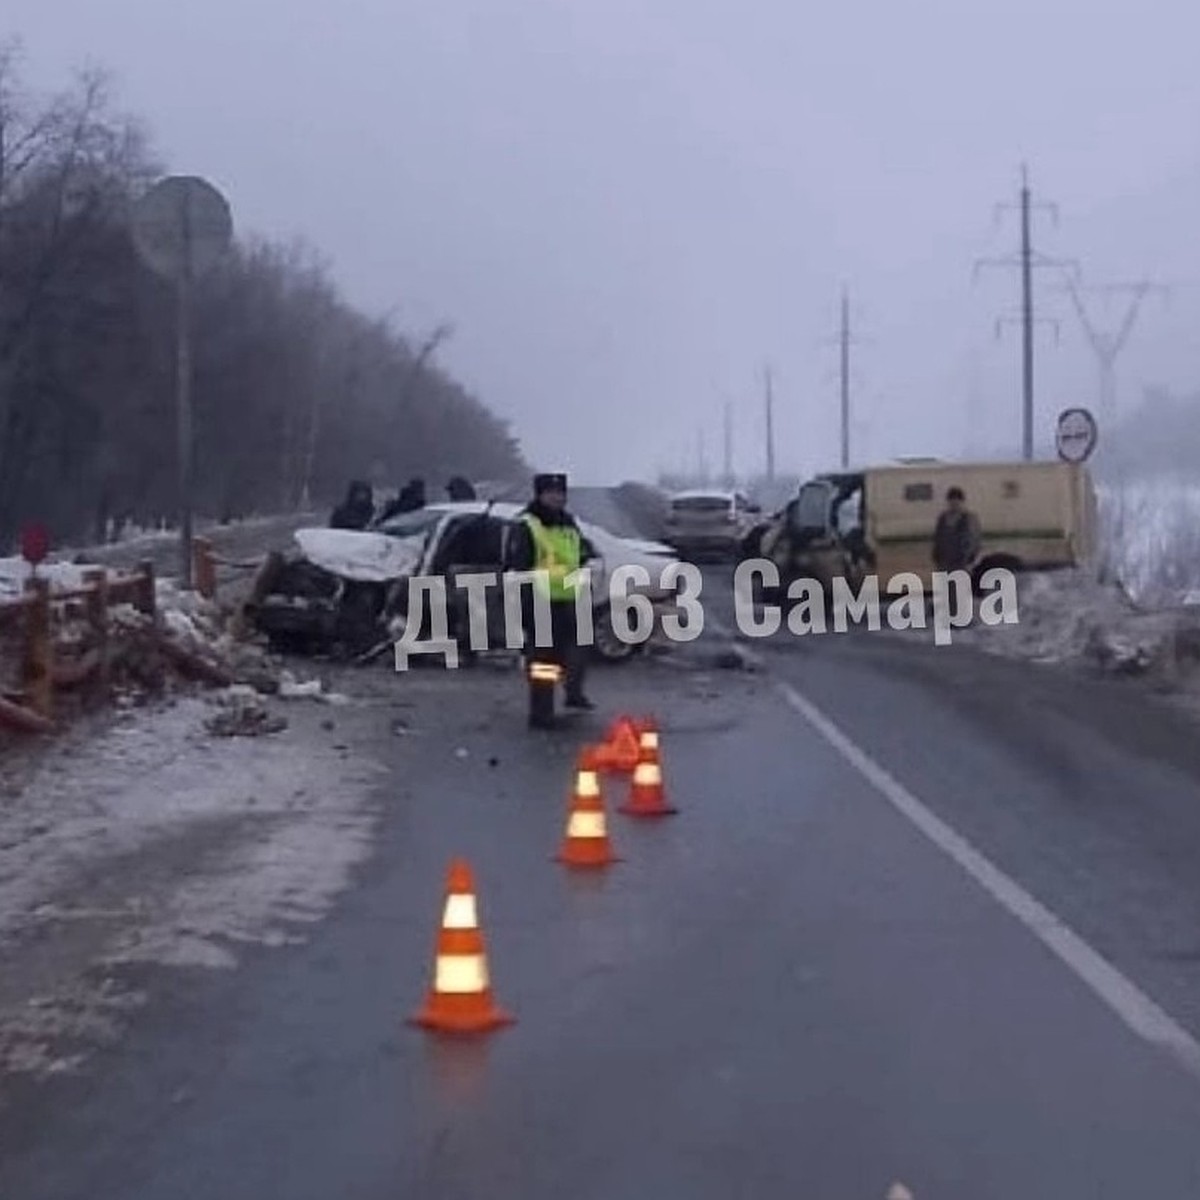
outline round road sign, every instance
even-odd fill
[[[217,264],[232,239],[232,219],[226,199],[208,181],[192,176],[172,176],[159,181],[138,201],[133,215],[132,232],[134,243],[142,257],[153,270],[170,279],[180,279],[186,270],[193,275],[203,274]]]
[[[1056,431],[1056,446],[1060,458],[1069,462],[1081,462],[1086,460],[1094,450],[1098,436],[1098,429],[1095,419],[1088,410],[1081,408],[1071,408],[1063,411],[1059,416]]]

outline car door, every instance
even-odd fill
[[[508,540],[511,535],[511,522],[487,512],[454,517],[444,530],[429,560],[429,571],[446,579],[448,606],[452,616],[451,636],[456,636],[464,646],[468,642],[473,600],[463,577],[478,574],[492,574],[497,580],[482,593],[487,629],[487,649],[503,649],[506,644],[504,603],[501,576]]]
[[[825,480],[815,480],[803,485],[787,509],[787,538],[789,545],[792,573],[818,579],[827,587],[834,575],[843,573],[843,557],[834,521],[835,486]]]

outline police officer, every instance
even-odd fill
[[[534,476],[534,499],[524,508],[510,541],[505,566],[510,571],[546,570],[548,578],[545,594],[550,602],[552,647],[545,649],[536,646],[533,603],[527,598],[523,610],[527,662],[530,668],[530,726],[553,727],[553,689],[533,678],[534,664],[555,663],[565,671],[565,706],[583,711],[595,707],[583,691],[588,649],[579,645],[576,617],[576,586],[568,581],[570,575],[598,556],[592,544],[583,536],[573,516],[567,510],[567,476],[555,472]]]

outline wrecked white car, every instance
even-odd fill
[[[306,651],[323,648],[357,657],[395,638],[408,621],[408,579],[435,576],[446,579],[452,635],[466,645],[465,593],[453,584],[464,574],[499,571],[522,507],[516,504],[474,501],[440,504],[397,515],[365,532],[314,528],[298,530],[291,553],[273,556],[261,574],[245,613],[278,649]],[[675,595],[676,586],[663,587],[663,570],[678,559],[671,547],[655,542],[623,538],[582,520],[579,526],[601,557],[593,572],[594,652],[600,661],[623,662],[640,648],[618,639],[612,625],[609,598],[611,573],[621,566],[644,566],[651,580],[648,587],[631,587],[657,603]],[[497,649],[505,646],[503,589],[489,588],[487,603],[489,646]]]

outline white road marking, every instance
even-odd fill
[[[845,734],[825,713],[790,684],[777,680],[777,686],[787,703],[802,717],[899,812],[1041,942],[1139,1037],[1167,1053],[1190,1074],[1200,1080],[1200,1043],[1154,1001],[1061,920],[936,815]],[[743,645],[739,647],[746,660],[761,669],[764,665],[761,655]]]

